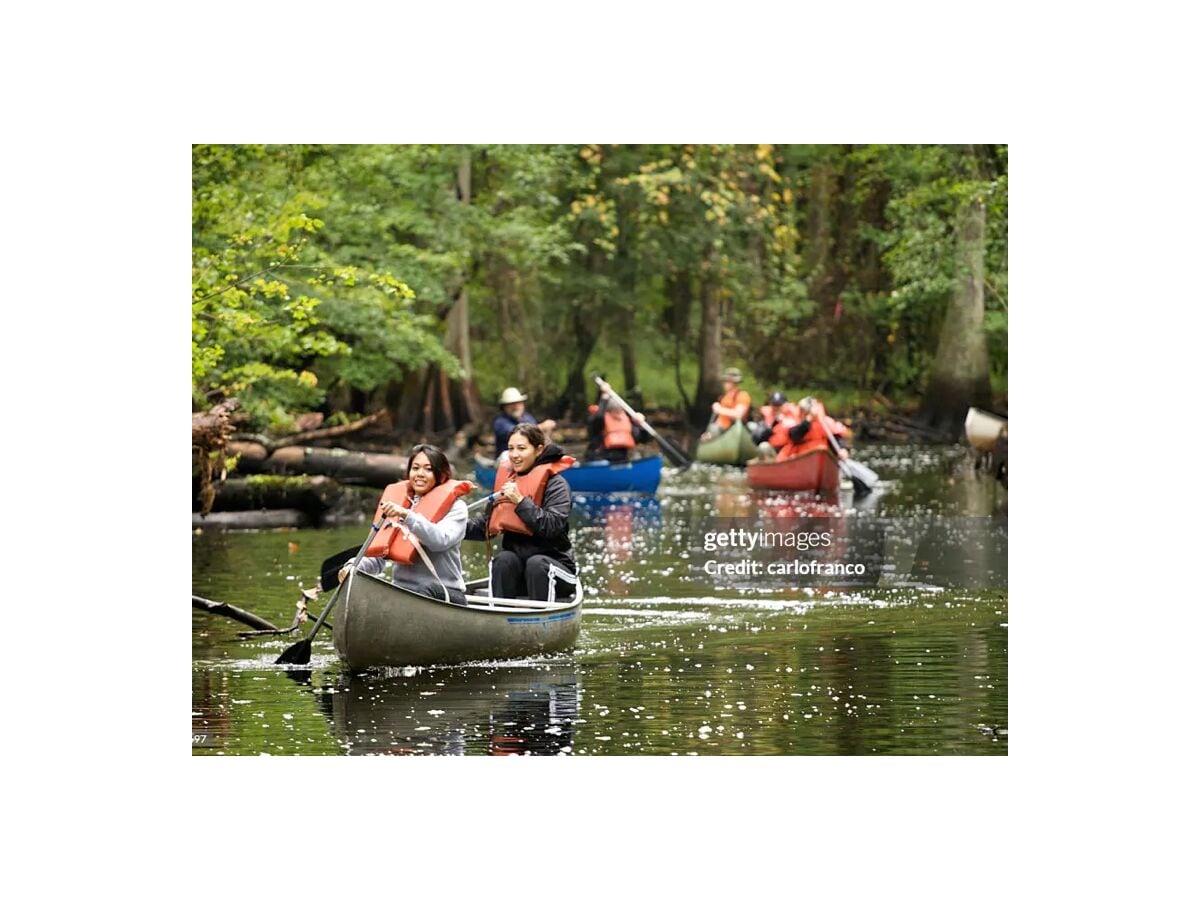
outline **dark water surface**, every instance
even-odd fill
[[[193,611],[193,751],[197,754],[562,754],[586,755],[1007,754],[1007,493],[991,479],[975,475],[962,448],[867,448],[857,456],[885,479],[881,491],[857,503],[846,490],[838,507],[823,506],[782,493],[750,491],[742,470],[697,466],[682,474],[667,472],[656,498],[577,499],[571,530],[587,591],[581,637],[574,652],[538,659],[390,670],[353,678],[340,667],[328,631],[314,644],[312,670],[285,671],[272,661],[300,636],[244,640],[245,625]],[[321,560],[364,537],[366,524],[349,528],[260,532],[205,531],[193,538],[193,593],[249,610],[284,626],[292,620],[300,584],[311,586]],[[829,545],[818,549],[706,547],[705,536],[732,529],[755,533],[825,532]],[[767,566],[808,562],[864,564],[864,575],[766,574]],[[464,563],[471,575],[485,571],[484,545],[464,544]],[[758,561],[761,574],[705,571],[705,565]]]

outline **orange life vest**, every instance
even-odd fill
[[[783,460],[800,455],[815,448],[823,447],[828,448],[828,437],[821,419],[814,415],[809,429],[799,444],[795,443],[790,440],[784,445],[777,456],[777,460]]]
[[[632,424],[628,416],[622,409],[610,409],[605,410],[604,419],[604,448],[609,449],[629,449],[635,446]]]
[[[829,434],[840,437],[846,435],[848,430],[844,424],[834,419],[828,415],[821,401],[816,400],[813,407],[813,411],[816,416],[822,423]]]
[[[517,475],[510,462],[506,461],[498,465],[492,493],[499,493],[507,482],[515,481],[518,491],[536,505],[541,506],[546,483],[551,476],[571,467],[575,461],[574,457],[564,456],[560,460],[536,465],[523,475]],[[502,532],[508,532],[529,536],[533,533],[515,512],[515,504],[505,501],[495,503],[488,524],[488,536],[494,536]]]
[[[789,443],[788,430],[800,422],[799,409],[793,404],[785,404],[780,409],[773,426],[770,434],[767,439],[768,444],[778,451]]]
[[[751,406],[751,398],[748,392],[736,388],[722,396],[719,402],[724,407],[731,408],[741,405],[745,406],[746,412],[742,417],[743,422],[748,416]],[[719,415],[716,421],[720,428],[726,429],[732,426],[734,419],[725,415]]]
[[[395,562],[412,566],[417,556],[414,542],[397,526],[399,519],[390,519],[391,524],[383,527],[374,535],[365,555],[371,557],[385,556]],[[473,490],[473,485],[469,482],[450,479],[434,487],[419,499],[419,513],[430,522],[438,522],[447,514],[457,499]],[[382,505],[384,501],[390,501],[407,508],[413,508],[412,496],[409,480],[390,484],[385,488],[375,515],[375,522],[382,516]]]

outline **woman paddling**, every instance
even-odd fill
[[[493,490],[501,496],[487,507],[484,515],[467,523],[466,540],[484,540],[502,533],[501,550],[491,561],[491,596],[510,598],[525,596],[533,600],[549,600],[551,565],[573,576],[576,572],[568,526],[572,500],[570,487],[559,473],[575,462],[558,445],[547,442],[544,432],[535,425],[521,424],[514,429],[508,439],[508,460],[499,464]],[[573,585],[555,578],[555,600],[573,597]]]
[[[450,466],[444,453],[432,444],[416,444],[410,454],[407,480],[390,485],[385,489],[375,518],[386,517],[388,522],[374,537],[358,567],[359,571],[374,575],[381,574],[388,559],[393,563],[392,581],[397,585],[414,592],[459,604],[466,604],[460,553],[468,518],[467,508],[461,497],[472,490],[471,483],[452,480]],[[339,581],[343,581],[353,564],[348,563],[339,573]]]

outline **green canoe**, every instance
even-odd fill
[[[749,430],[743,422],[738,421],[715,438],[698,443],[695,455],[698,462],[744,466],[747,461],[756,457],[757,449]]]

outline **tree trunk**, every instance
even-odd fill
[[[586,419],[588,381],[583,370],[599,338],[599,329],[596,315],[585,312],[583,304],[575,305],[573,314],[575,343],[566,386],[554,406],[554,418],[561,418],[566,412],[571,412],[581,420]]]
[[[696,393],[691,415],[691,425],[702,429],[710,419],[712,403],[721,395],[721,340],[722,324],[721,309],[716,268],[711,251],[702,269],[700,280],[701,324],[699,343],[699,356],[700,362]]]
[[[636,409],[640,409],[645,402],[638,381],[636,359],[635,335],[628,328],[622,331],[621,344],[622,365],[624,384],[623,399]]]
[[[623,313],[619,328],[618,342],[621,354],[623,381],[623,398],[637,409],[643,404],[637,373],[636,354],[637,333],[634,326],[637,316],[638,261],[636,252],[637,228],[636,205],[632,202],[630,192],[623,192],[617,206],[618,228],[615,263],[620,307]]]
[[[460,288],[447,320],[447,330],[444,346],[458,358],[463,370],[463,380],[454,384],[452,408],[456,427],[482,419],[483,408],[478,389],[474,381],[471,355],[469,309],[467,288],[465,282]],[[457,191],[460,202],[469,204],[471,200],[471,152],[464,147],[457,175]]]
[[[966,413],[969,406],[989,407],[991,394],[984,322],[984,256],[985,208],[981,198],[972,198],[962,209],[957,223],[959,282],[946,313],[928,387],[925,394],[919,419],[927,425],[953,436],[962,435]]]
[[[429,439],[448,434],[483,418],[483,406],[478,388],[474,381],[471,354],[469,304],[466,283],[468,275],[464,272],[445,317],[446,329],[443,346],[457,357],[463,369],[463,380],[451,382],[437,366],[427,366],[407,376],[399,392],[388,390],[389,405],[396,404],[395,430],[398,435],[415,431]],[[460,202],[471,203],[471,158],[469,149],[463,148],[455,179],[455,195]]]
[[[693,399],[689,398],[683,384],[681,368],[682,358],[682,347],[688,332],[693,295],[690,276],[686,274],[673,273],[668,276],[667,291],[672,303],[669,308],[670,324],[675,346],[674,355],[675,383],[681,400],[681,409],[689,411],[693,403]]]

